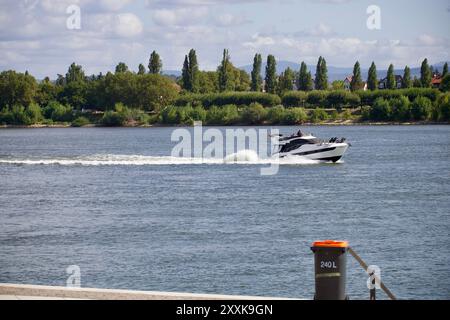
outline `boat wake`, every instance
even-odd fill
[[[202,164],[211,165],[232,164],[253,165],[274,164],[278,163],[281,165],[305,165],[318,163],[321,161],[312,160],[302,157],[296,156],[280,158],[260,158],[254,150],[243,150],[227,156],[223,159],[211,158],[199,158],[160,156],[128,155],[100,154],[87,156],[71,157],[43,158],[0,158],[0,164],[31,165],[51,165],[74,166],[138,166],[161,165],[197,165]]]

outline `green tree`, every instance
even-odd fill
[[[261,54],[255,54],[253,65],[253,68],[251,74],[251,91],[261,92],[262,79],[261,74],[262,63],[262,59]]]
[[[268,55],[267,60],[266,70],[265,81],[265,91],[269,93],[273,94],[276,92],[277,86],[276,65],[276,61],[274,56],[272,55]]]
[[[416,77],[414,77],[413,82],[413,86],[414,88],[418,88],[422,87],[422,85],[420,79]]]
[[[213,93],[218,92],[218,76],[217,72],[213,71],[200,71],[199,74],[199,92],[204,94],[205,93]]]
[[[328,87],[328,80],[327,71],[326,60],[321,56],[320,56],[316,67],[315,86],[316,90],[326,90]]]
[[[396,81],[394,73],[394,66],[391,64],[390,63],[387,73],[386,89],[395,89],[396,87]]]
[[[328,119],[328,115],[326,111],[325,110],[321,108],[318,108],[311,111],[310,114],[309,118],[312,123],[316,123],[318,122],[325,121]]]
[[[362,89],[364,85],[362,80],[361,75],[360,65],[358,61],[357,61],[354,66],[353,71],[353,76],[350,85],[351,91],[361,90]]]
[[[115,73],[127,72],[128,70],[128,66],[123,62],[119,62],[119,64],[117,65],[115,69]]]
[[[70,105],[75,109],[81,110],[85,106],[87,93],[88,83],[80,81],[73,81],[64,86],[62,91],[59,95],[59,100],[64,104]]]
[[[300,108],[296,107],[298,108],[293,108],[289,109],[284,112],[283,123],[283,124],[292,125],[301,124],[307,121],[308,117],[304,109]]]
[[[182,88],[188,91],[191,91],[192,93],[192,85],[190,79],[189,62],[188,55],[185,55],[185,58],[183,64],[181,80],[181,84]]]
[[[302,60],[299,73],[298,84],[298,89],[302,91],[311,91],[313,88],[313,84],[311,74],[307,69],[307,65]]]
[[[278,85],[278,93],[281,97],[286,91],[292,91],[295,79],[295,74],[293,70],[288,67],[284,72],[282,72],[279,78]]]
[[[8,71],[4,71],[0,73],[0,109],[7,106],[20,105],[28,105],[34,101],[37,91],[37,87],[36,80],[30,74],[17,73],[14,71],[10,70]]]
[[[373,61],[368,71],[367,86],[368,89],[371,90],[375,90],[378,88],[378,84],[377,71],[376,66],[374,62]]]
[[[411,112],[410,103],[408,98],[404,96],[400,96],[400,97],[392,99],[390,101],[392,115],[391,116],[393,120],[400,121],[406,121],[410,120],[411,116]]]
[[[430,100],[428,98],[419,96],[415,99],[411,105],[411,113],[414,120],[426,120],[430,117],[432,108],[432,104]]]
[[[53,84],[47,76],[43,81],[38,84],[38,87],[37,92],[35,98],[36,102],[41,106],[45,106],[51,101],[57,99],[57,97],[61,89],[60,87]]]
[[[160,74],[162,71],[162,61],[159,55],[156,51],[153,51],[150,56],[148,67],[150,75],[151,74]]]
[[[425,58],[422,63],[421,66],[421,74],[420,79],[422,87],[427,88],[428,88],[431,86],[432,74],[430,67],[428,64],[428,60]]]
[[[447,73],[442,79],[441,83],[440,88],[441,91],[446,92],[450,91],[450,74]]]
[[[407,65],[406,67],[405,65],[404,72],[402,80],[402,88],[411,88],[412,86],[412,82],[411,78],[410,69]]]
[[[218,71],[219,90],[220,92],[229,91],[234,91],[235,87],[234,68],[231,63],[229,54],[228,49],[224,49],[223,53],[223,57],[221,63],[218,68],[217,73]]]
[[[448,94],[442,94],[436,102],[436,106],[438,110],[437,119],[441,121],[450,121],[450,94],[446,93]],[[446,76],[449,77],[448,73]]]
[[[146,73],[146,69],[144,65],[143,64],[139,64],[138,71],[138,75],[142,75]]]
[[[188,56],[189,60],[189,71],[190,81],[192,89],[192,92],[198,92],[199,90],[199,67],[196,52],[193,48],[189,52]]]
[[[445,77],[448,73],[448,64],[446,61],[443,67],[442,76],[443,77]]]
[[[72,110],[71,106],[69,106],[63,105],[56,101],[52,101],[43,109],[43,113],[46,119],[50,119],[54,121],[60,121],[62,122],[71,121],[72,117]]]
[[[245,70],[243,70],[236,68],[231,64],[233,71],[235,85],[234,83],[234,90],[237,91],[249,91],[250,89],[251,84],[251,80],[249,76]]]
[[[344,81],[340,80],[334,80],[331,84],[331,88],[334,90],[343,90],[344,88]]]
[[[182,88],[190,92],[195,92],[193,93],[199,92],[199,68],[195,49],[191,49],[188,54],[185,58],[183,65],[182,74]]]
[[[383,98],[377,98],[374,103],[371,109],[370,110],[370,119],[377,121],[389,121],[391,117],[391,107],[388,101]]]
[[[268,109],[267,118],[267,120],[272,124],[281,124],[283,121],[285,114],[285,109],[282,105],[278,105],[276,106]]]
[[[34,124],[39,123],[43,120],[43,117],[40,106],[36,103],[31,103],[26,109],[25,111],[30,123],[30,124]]]
[[[81,65],[77,65],[74,63],[72,63],[69,68],[67,74],[66,72],[65,80],[66,84],[69,84],[71,82],[84,82],[85,80],[85,75]]]
[[[251,103],[248,107],[244,108],[242,117],[244,122],[247,124],[261,124],[265,119],[267,115],[267,111],[266,110],[261,104],[257,103]]]

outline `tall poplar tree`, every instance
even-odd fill
[[[189,52],[188,56],[189,60],[189,74],[191,86],[191,91],[195,93],[199,92],[199,67],[196,52],[193,48]]]
[[[351,91],[354,91],[359,90],[363,88],[363,82],[361,77],[361,73],[360,66],[359,62],[357,61],[354,66],[353,71],[353,75],[352,80],[350,84]]]
[[[407,65],[406,67],[405,65],[404,72],[402,80],[402,88],[410,88],[412,87],[412,83],[410,69]]]
[[[143,64],[139,64],[138,70],[138,74],[141,75],[145,74],[146,72],[145,66]]]
[[[277,85],[276,66],[276,61],[274,56],[272,55],[268,55],[267,60],[266,70],[265,81],[266,82],[265,86],[266,92],[271,93],[273,93],[272,94],[276,92]]]
[[[367,86],[369,90],[376,90],[378,87],[378,82],[376,66],[374,62],[373,61],[368,71]]]
[[[387,74],[386,88],[389,89],[395,89],[396,87],[396,81],[394,73],[394,68],[393,64],[390,64],[388,69]]]
[[[292,69],[288,67],[284,72],[280,75],[278,83],[278,92],[280,95],[287,91],[292,91],[295,79],[295,74]]]
[[[443,67],[442,77],[443,77],[448,74],[448,64],[446,61]]]
[[[255,54],[253,65],[253,68],[251,74],[251,90],[257,92],[261,91],[262,77],[261,78],[262,59],[261,54]]]
[[[302,61],[299,73],[298,84],[298,90],[305,91],[309,91],[313,89],[313,86],[311,74],[307,69],[307,67],[306,63]]]
[[[185,55],[184,63],[183,64],[181,81],[183,89],[184,89],[190,92],[199,92],[199,72],[198,63],[195,50],[191,49],[187,55]]]
[[[315,84],[315,88],[318,90],[326,90],[328,87],[328,80],[327,71],[326,60],[321,56],[320,56],[316,67]]]
[[[234,89],[234,77],[233,68],[231,64],[231,60],[228,49],[224,49],[222,61],[218,68],[219,91],[223,92],[224,91],[233,91]]]
[[[427,88],[431,86],[432,73],[429,65],[428,64],[428,60],[425,58],[422,63],[421,68],[421,75],[420,79],[422,87]]]
[[[155,52],[157,51],[153,51],[150,56],[148,67],[149,71],[149,73],[154,74],[160,74],[162,71],[162,62],[158,53]]]

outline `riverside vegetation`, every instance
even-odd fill
[[[420,79],[412,79],[406,66],[400,89],[396,89],[393,65],[388,68],[387,89],[379,90],[375,63],[370,66],[367,82],[368,90],[364,90],[359,63],[355,63],[350,90],[344,90],[342,81],[328,82],[326,62],[324,58],[319,57],[314,80],[303,62],[298,73],[289,68],[277,76],[275,56],[268,55],[264,80],[261,75],[262,58],[260,54],[255,55],[253,69],[250,75],[233,66],[228,51],[224,50],[222,61],[216,71],[199,71],[195,49],[185,56],[181,77],[162,76],[162,62],[158,54],[153,50],[147,68],[140,64],[137,72],[130,71],[125,63],[119,63],[113,73],[85,76],[82,66],[72,63],[65,76],[61,75],[53,82],[48,77],[39,82],[27,72],[21,73],[12,70],[0,72],[0,125],[70,125],[79,127],[92,124],[107,126],[130,126],[160,124],[167,125],[191,125],[195,120],[210,125],[255,125],[266,124],[291,125],[307,123],[348,122],[450,122],[450,77],[446,63],[441,74],[442,81],[439,88],[431,88],[432,69],[425,58],[422,64]]]

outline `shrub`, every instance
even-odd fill
[[[286,110],[285,109],[282,105],[278,105],[269,109],[267,115],[267,120],[272,124],[279,124],[283,123],[283,122],[285,115]]]
[[[443,77],[441,82],[440,89],[441,91],[446,92],[450,91],[450,74],[448,74]]]
[[[121,113],[114,111],[109,110],[105,112],[101,120],[101,124],[105,126],[123,126],[126,122],[126,117]]]
[[[328,119],[328,115],[326,111],[325,110],[321,108],[318,108],[311,111],[309,118],[312,123],[316,123],[322,121],[324,121]]]
[[[371,120],[382,121],[386,121],[390,120],[391,114],[391,108],[388,101],[386,99],[382,98],[378,98],[374,103],[370,111],[370,118]]]
[[[315,106],[320,106],[324,104],[325,102],[326,96],[326,92],[321,90],[313,90],[307,94],[307,102],[310,106],[314,107]]]
[[[178,122],[178,116],[177,109],[179,108],[172,106],[168,106],[161,112],[160,117],[160,122],[166,124],[177,124]]]
[[[417,97],[413,102],[411,106],[411,114],[414,120],[426,120],[430,117],[432,108],[432,105],[431,100],[425,97]]]
[[[392,120],[399,121],[406,121],[411,119],[411,115],[410,102],[408,98],[404,96],[401,96],[401,97],[390,100],[391,109],[392,113],[391,116]]]
[[[302,108],[293,108],[285,111],[283,122],[284,124],[293,125],[300,124],[306,122],[308,118],[306,113],[304,109]]]
[[[450,93],[448,93],[440,96],[436,103],[436,110],[437,112],[436,119],[440,121],[450,121]]]
[[[52,101],[43,109],[43,113],[46,119],[51,119],[54,121],[67,122],[72,120],[73,116],[71,107],[63,105],[56,101]]]
[[[242,115],[242,119],[245,123],[250,124],[261,124],[265,119],[267,115],[267,112],[261,104],[257,103],[251,103],[249,106],[244,108]]]
[[[230,125],[238,123],[240,118],[237,107],[234,105],[229,105],[221,107],[214,106],[210,108],[207,112],[206,116],[206,120],[207,124],[212,125]]]
[[[188,94],[180,96],[175,103],[176,106],[195,105],[201,105],[207,108],[214,106],[222,106],[231,104],[236,105],[249,105],[252,103],[258,103],[266,107],[274,106],[281,103],[281,99],[276,95],[266,93],[254,92],[225,92],[223,93],[201,94]]]
[[[74,127],[81,127],[90,124],[90,121],[85,117],[81,117],[83,116],[76,118],[72,123],[71,125]]]
[[[426,97],[432,101],[434,101],[438,98],[439,92],[437,89],[429,88],[407,88],[405,89],[384,90],[364,91],[357,91],[356,93],[359,97],[361,101],[361,104],[373,106],[376,99],[380,98],[389,99],[398,98],[402,96],[406,96],[411,102],[415,100],[418,96]]]
[[[351,120],[353,117],[352,112],[348,109],[347,109],[340,114],[341,119],[346,120]]]
[[[13,116],[11,112],[10,112],[8,108],[3,108],[0,113],[0,123],[1,125],[12,124],[13,120]]]
[[[365,106],[361,107],[361,120],[365,121],[370,120],[371,116],[371,107],[369,106]]]
[[[356,106],[360,104],[361,100],[357,94],[342,90],[335,90],[337,91],[332,91],[328,94],[326,99],[327,103],[327,105],[333,108],[335,108],[339,110],[346,106]]]
[[[31,124],[40,123],[43,119],[43,117],[40,106],[39,105],[35,103],[31,103],[26,109],[25,111],[27,116],[29,120],[29,124]]]
[[[190,117],[191,117],[193,121],[200,121],[205,122],[206,120],[207,114],[206,110],[202,107],[201,106],[197,106],[193,108],[192,108],[190,112]]]
[[[304,107],[307,100],[307,96],[306,92],[300,91],[291,91],[285,93],[282,98],[282,104],[287,107]]]

